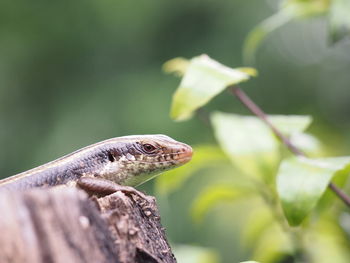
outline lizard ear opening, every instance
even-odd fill
[[[108,159],[110,162],[114,162],[116,159],[112,152],[108,152]]]

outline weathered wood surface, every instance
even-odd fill
[[[108,262],[121,263],[161,263],[159,262],[170,263],[176,262],[165,236],[164,230],[161,226],[155,199],[149,196],[146,201],[135,195],[127,196],[121,191],[105,197],[90,200],[85,193],[74,188],[61,187],[49,189],[37,189],[21,193],[0,193],[0,263],[22,263],[26,262],[45,263],[93,262],[100,263]]]

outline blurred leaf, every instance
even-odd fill
[[[219,261],[219,256],[217,252],[212,249],[197,246],[183,245],[176,245],[171,247],[173,247],[174,256],[175,255],[176,257],[178,262],[181,263],[218,263]]]
[[[180,58],[175,58],[168,61],[163,65],[163,71],[167,73],[176,73],[174,74],[180,77],[184,75],[190,63],[190,61],[184,58],[182,58],[178,57]]]
[[[247,70],[247,67],[243,70],[229,68],[208,57],[207,55],[201,55],[190,60],[189,64],[186,68],[185,74],[181,82],[179,87],[174,94],[171,109],[171,118],[180,121],[189,119],[195,110],[209,102],[214,97],[224,90],[228,86],[247,80],[257,72],[253,69]],[[184,71],[183,60],[169,61],[170,65],[166,63],[168,69],[176,71]]]
[[[203,146],[194,147],[194,153],[193,158],[190,163],[186,165],[173,170],[171,170],[162,175],[157,177],[155,183],[155,188],[157,193],[163,195],[169,194],[175,191],[181,187],[195,172],[202,168],[217,164],[219,162],[227,161],[227,157],[218,146],[201,145]]]
[[[299,157],[298,158],[294,157],[283,161],[278,172],[277,183],[277,188],[282,204],[283,210],[288,221],[291,226],[295,226],[299,225],[315,206],[325,191],[332,177],[338,174],[348,174],[350,166],[350,157],[345,157],[310,159]]]
[[[260,263],[256,261],[245,261],[243,262],[239,262],[242,263]]]
[[[264,232],[267,229],[273,224],[276,224],[276,222],[272,216],[270,208],[265,205],[258,204],[260,205],[254,205],[254,209],[248,214],[244,225],[242,237],[242,243],[249,248],[253,248],[258,243]]]
[[[330,29],[330,34],[332,42],[334,43],[339,41],[346,37],[350,37],[350,1],[348,0],[332,0],[331,3],[329,19]]]
[[[271,121],[273,125],[277,127],[284,135],[289,136],[296,133],[300,133],[306,130],[310,125],[312,121],[312,117],[311,116],[303,115],[305,116],[297,115],[271,115],[273,116],[269,116],[269,120]]]
[[[280,157],[279,147],[280,143],[267,125],[258,118],[251,116],[243,116],[216,112],[211,115],[211,121],[213,125],[216,138],[222,148],[230,158],[236,167],[247,175],[258,177],[265,176],[266,181],[271,180],[271,175],[277,168]],[[268,116],[272,123],[286,135],[292,134],[296,134],[307,128],[311,121],[310,116],[283,116],[278,115],[274,116]]]
[[[315,137],[309,134],[305,133],[295,133],[289,138],[293,145],[294,145],[299,149],[306,153],[308,155],[317,155],[321,153],[322,147],[321,142]]]
[[[307,17],[311,17],[323,14],[328,11],[330,4],[330,0],[288,0],[282,5],[283,9],[288,9],[293,15],[296,18],[303,17],[301,18]]]
[[[305,240],[309,241],[311,242],[305,242],[305,249],[310,257],[311,262],[324,263],[329,263],[331,258],[331,262],[342,263],[348,263],[350,256],[350,252],[347,238],[342,230],[338,224],[338,220],[337,216],[333,216],[331,220],[328,218],[323,218],[313,224],[311,229],[305,233]]]
[[[346,235],[346,236],[350,237],[350,213],[348,211],[344,212],[346,211],[342,212],[341,213],[339,217],[339,225]]]
[[[289,0],[284,3],[279,11],[263,21],[252,29],[247,36],[244,43],[243,48],[243,57],[246,64],[250,65],[254,63],[254,59],[257,48],[261,45],[262,41],[267,37],[267,35],[284,25],[293,19],[303,17],[308,17],[317,15],[322,14],[326,12],[329,5],[329,0]]]
[[[216,112],[211,115],[211,119],[214,129],[215,136],[224,152],[226,152],[235,166],[240,170],[247,175],[260,177],[262,172],[266,170],[270,171],[272,167],[276,167],[279,160],[278,147],[278,142],[273,135],[270,130],[261,120],[256,117],[248,116],[244,116]]]
[[[244,42],[243,47],[243,60],[245,64],[250,65],[254,64],[256,51],[263,41],[267,36],[269,34],[278,28],[282,26],[288,22],[293,18],[292,14],[283,9],[278,12],[270,17],[266,19],[252,29],[248,34]]]
[[[202,191],[196,198],[193,202],[191,208],[191,215],[194,222],[199,223],[201,222],[207,212],[219,203],[231,201],[236,199],[242,195],[247,196],[247,193],[252,192],[254,193],[254,191],[240,188],[236,186],[224,185],[220,184],[218,185],[213,185]]]
[[[240,67],[235,69],[246,73],[251,76],[255,76],[254,77],[258,76],[258,72],[255,68],[249,67]]]
[[[254,248],[253,258],[260,262],[267,263],[284,262],[280,259],[283,259],[287,255],[293,254],[293,246],[289,237],[284,231],[281,231],[281,227],[277,224],[274,224],[269,227],[265,229],[265,230],[259,238],[259,240]]]

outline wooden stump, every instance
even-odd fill
[[[14,263],[34,262],[51,263],[87,262],[100,263],[106,262],[123,263],[171,263],[176,262],[165,236],[164,230],[161,226],[159,215],[154,197],[148,197],[147,201],[135,195],[127,196],[121,191],[105,197],[89,199],[85,193],[74,188],[62,187],[47,189],[36,189],[21,193],[0,193],[0,262],[5,263],[9,262]]]

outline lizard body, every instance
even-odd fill
[[[4,189],[11,190],[22,190],[39,187],[62,185],[72,185],[79,184],[87,187],[92,192],[100,190],[111,182],[123,186],[136,186],[145,182],[162,172],[179,166],[191,160],[192,154],[192,148],[186,144],[177,141],[165,135],[134,135],[109,139],[86,147],[48,163],[19,174],[0,180],[0,191]]]

